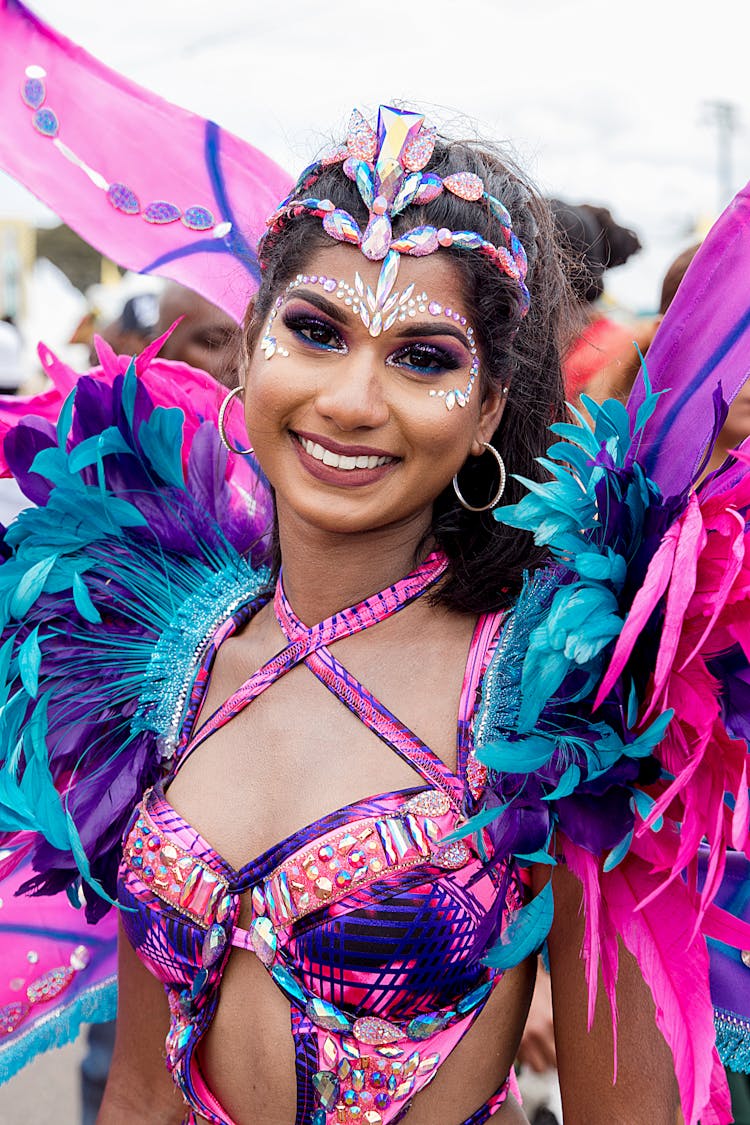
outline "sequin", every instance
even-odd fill
[[[353,1027],[353,1033],[356,1039],[364,1043],[375,1046],[397,1041],[404,1037],[400,1029],[388,1021],[372,1016],[365,1016],[356,1020]]]
[[[180,219],[182,214],[179,208],[173,204],[166,201],[155,201],[147,205],[143,212],[143,218],[147,221],[151,223],[160,225],[172,223]]]
[[[329,1071],[319,1071],[312,1076],[312,1082],[314,1087],[321,1107],[329,1112],[333,1110],[339,1098],[340,1087],[340,1083],[335,1074]]]
[[[43,135],[51,138],[56,137],[59,131],[59,122],[57,117],[53,110],[46,107],[37,110],[32,119],[34,127]]]
[[[29,1004],[22,1001],[15,1001],[0,1008],[0,1035],[7,1035],[12,1033],[19,1025],[28,1013],[30,1009]]]
[[[128,187],[121,183],[114,183],[109,186],[106,195],[111,205],[117,210],[123,213],[132,215],[140,213],[140,203],[138,198],[134,192]],[[139,822],[140,827],[143,822]]]
[[[211,229],[215,224],[215,219],[213,215],[207,208],[200,206],[191,206],[186,209],[181,222],[189,229],[197,231],[203,231]]]
[[[25,991],[30,1004],[39,1003],[47,1001],[57,996],[69,986],[75,974],[75,970],[70,965],[50,970],[41,977],[31,983]]]
[[[443,186],[455,195],[467,201],[475,201],[481,198],[484,192],[484,186],[480,177],[470,172],[458,172],[443,178]]]

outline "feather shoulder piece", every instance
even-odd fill
[[[75,885],[81,877],[90,921],[104,913],[113,897],[121,836],[129,815],[146,787],[159,778],[175,748],[174,740],[198,658],[214,629],[238,607],[258,596],[269,579],[263,565],[270,522],[269,494],[252,459],[228,458],[217,436],[216,417],[223,391],[208,377],[183,365],[157,360],[153,348],[133,362],[101,349],[102,368],[78,380],[45,352],[45,364],[58,385],[74,381],[55,422],[32,414],[6,431],[3,450],[9,467],[34,506],[23,511],[4,537],[6,559],[0,569],[0,692],[1,708],[0,829],[15,846],[15,863],[27,858],[34,872],[20,890],[50,894]]]

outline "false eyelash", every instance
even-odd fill
[[[325,319],[308,313],[289,311],[281,315],[282,322],[286,328],[304,342],[304,343],[320,350],[342,352],[346,350],[346,344],[340,332]],[[315,328],[320,328],[331,335],[332,341],[329,345],[310,339],[304,332]]]

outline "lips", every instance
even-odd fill
[[[304,467],[316,478],[330,484],[356,487],[373,483],[387,474],[400,459],[381,450],[363,446],[347,446],[320,435],[290,431],[294,447]]]

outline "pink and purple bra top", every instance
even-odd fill
[[[240,610],[219,629],[198,669],[186,714],[176,769],[197,747],[287,671],[301,663],[424,779],[426,785],[378,795],[335,811],[288,837],[236,871],[171,807],[161,786],[149,791],[135,811],[126,836],[119,883],[123,926],[140,959],[165,986],[171,1014],[166,1061],[192,1112],[217,1125],[232,1125],[231,1119],[207,1085],[198,1063],[199,1045],[216,1011],[223,973],[233,948],[256,955],[289,1001],[296,1062],[297,1106],[295,1125],[396,1122],[475,1021],[500,975],[482,965],[481,954],[501,926],[506,909],[518,908],[523,896],[520,877],[504,863],[489,864],[485,840],[448,838],[475,808],[483,783],[483,769],[472,755],[472,726],[481,682],[499,634],[502,614],[481,616],[475,629],[461,693],[455,773],[339,664],[329,646],[400,611],[437,581],[446,566],[443,556],[432,554],[423,565],[395,585],[309,629],[295,617],[279,580],[273,605],[289,643],[192,734],[218,646],[257,611],[258,601]],[[463,1125],[477,1125],[497,1111],[507,1095],[508,1081]],[[252,918],[247,930],[238,925],[241,896],[251,895]]]

